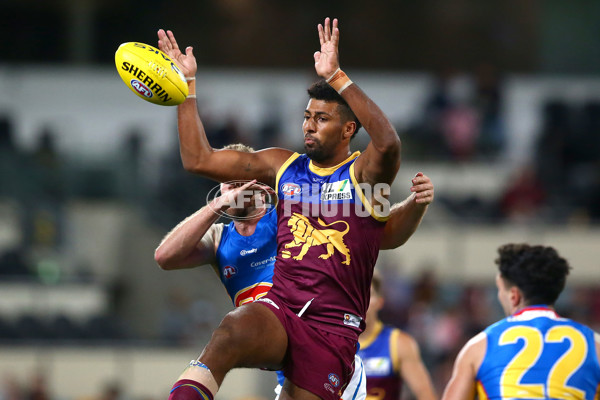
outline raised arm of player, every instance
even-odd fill
[[[429,373],[424,364],[421,357],[418,345],[414,338],[404,332],[400,332],[397,343],[397,354],[400,361],[400,373],[403,380],[405,381],[417,400],[436,400],[437,396]]]
[[[596,351],[598,359],[600,360],[600,333],[599,335],[596,331],[594,334],[594,336],[596,347]],[[600,387],[599,390],[600,392]]]
[[[382,183],[392,184],[400,165],[401,142],[394,128],[384,113],[356,84],[351,84],[341,94],[369,135],[371,140],[365,151],[359,156],[355,164],[355,174],[358,181],[371,184]],[[326,17],[324,25],[318,25],[318,30],[321,49],[314,53],[315,69],[318,75],[326,79],[330,78],[339,68],[338,46],[340,33],[338,27],[338,20],[334,18],[331,27],[330,19]]]
[[[461,350],[456,359],[453,369],[452,375],[443,393],[442,400],[471,400],[475,399],[476,391],[476,375],[480,365],[484,357],[487,345],[487,341],[485,333],[481,332],[470,340]]]
[[[181,222],[163,238],[154,255],[156,261],[162,269],[169,270],[190,268],[212,263],[216,253],[217,245],[207,234],[213,225],[220,217],[219,213],[228,209],[240,193],[255,183],[254,180],[215,198],[212,202]]]
[[[276,174],[282,164],[291,156],[292,152],[288,150],[279,148],[272,148],[250,153],[240,152],[233,150],[216,150],[211,147],[198,112],[196,98],[189,97],[177,109],[180,152],[183,165],[186,170],[221,182],[238,179],[243,180],[257,179],[258,181],[272,186],[275,182]],[[192,47],[188,47],[182,53],[172,32],[161,29],[158,32],[158,47],[175,61],[186,78],[195,78],[197,70],[197,64]],[[195,79],[188,81],[191,93],[195,93]]]
[[[420,172],[412,179],[411,195],[399,204],[395,204],[391,207],[390,216],[386,223],[381,244],[381,249],[393,249],[402,245],[409,239],[419,226],[427,210],[428,206],[434,199],[434,187],[429,177]]]

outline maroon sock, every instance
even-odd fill
[[[205,386],[198,382],[193,380],[187,379],[181,379],[174,384],[170,392],[169,400],[213,400],[213,396],[209,390]]]

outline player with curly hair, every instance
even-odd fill
[[[565,286],[570,267],[567,261],[552,247],[523,244],[507,244],[498,249],[499,256],[496,261],[499,271],[496,278],[499,302],[508,317],[492,325],[474,337],[463,347],[456,360],[452,376],[444,392],[443,400],[457,400],[474,399],[476,394],[482,399],[598,399],[600,387],[600,336],[586,326],[558,315],[553,306]]]

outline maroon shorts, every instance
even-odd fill
[[[273,311],[286,330],[288,338],[288,346],[283,368],[284,376],[297,386],[306,390],[324,399],[339,400],[354,371],[354,361],[357,348],[357,341],[349,338],[324,331],[314,326],[309,325],[308,321],[299,317],[280,302],[278,297],[269,293],[255,302],[266,306]]]

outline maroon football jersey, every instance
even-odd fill
[[[380,245],[387,209],[374,210],[364,198],[366,191],[359,188],[354,173],[354,162],[360,153],[357,152],[335,167],[321,168],[314,166],[306,155],[295,154],[282,166],[277,177],[278,249],[272,291],[292,310],[324,330],[355,339],[364,328],[364,319],[369,302],[371,280]]]

